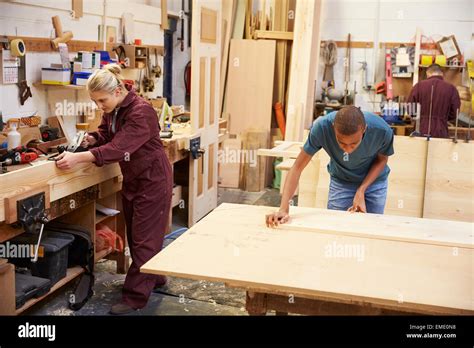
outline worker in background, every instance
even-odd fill
[[[284,186],[280,208],[277,212],[266,215],[266,223],[269,228],[288,221],[290,201],[294,194],[302,172],[316,152],[323,148],[331,158],[327,168],[331,178],[330,182],[327,209],[357,212],[383,214],[387,195],[387,179],[390,171],[387,165],[388,157],[393,155],[393,131],[383,119],[371,113],[360,111],[356,106],[347,106],[338,111],[319,118],[314,122],[307,140],[287,176]]]
[[[420,132],[422,136],[428,135],[438,138],[448,138],[448,121],[455,121],[457,112],[460,107],[460,98],[456,88],[451,84],[444,81],[442,68],[437,64],[431,64],[426,71],[427,79],[419,82],[412,89],[408,99],[408,103],[421,103]]]
[[[111,308],[110,314],[127,314],[145,306],[153,289],[166,283],[166,277],[140,273],[140,267],[158,253],[162,248],[165,231],[168,226],[172,192],[172,169],[163,147],[159,134],[160,130],[156,113],[150,104],[136,94],[130,85],[125,86],[119,65],[113,64],[96,71],[88,80],[87,87],[91,98],[104,113],[98,131],[87,135],[83,147],[90,147],[89,151],[76,153],[65,152],[58,156],[57,167],[61,169],[70,169],[80,163],[94,163],[98,166],[119,162],[123,176],[122,197],[123,211],[127,229],[127,237],[132,261],[125,280],[122,293],[122,300]]]

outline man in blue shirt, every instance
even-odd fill
[[[363,112],[353,105],[343,108],[337,112],[333,112],[324,117],[320,117],[314,122],[307,140],[287,176],[282,195],[282,199],[279,211],[266,216],[266,225],[272,227],[288,221],[290,201],[294,194],[302,171],[310,161],[313,155],[322,148],[327,152],[330,157],[328,168],[331,177],[327,209],[346,210],[356,212],[383,214],[387,195],[387,180],[390,170],[387,164],[389,156],[393,155],[393,132],[383,119],[369,112]]]

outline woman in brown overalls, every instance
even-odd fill
[[[127,228],[127,235],[132,261],[123,286],[122,301],[111,308],[110,314],[125,314],[144,307],[153,289],[166,283],[166,277],[140,273],[140,267],[161,250],[165,231],[168,223],[172,192],[172,170],[163,148],[159,135],[160,130],[156,112],[145,100],[138,96],[130,86],[124,84],[119,65],[108,65],[97,71],[89,78],[87,86],[91,98],[104,113],[98,132],[89,133],[82,146],[90,147],[89,151],[76,153],[65,152],[57,157],[57,166],[61,169],[69,169],[80,163],[94,162],[97,166],[119,162],[123,176],[122,194],[124,215]]]

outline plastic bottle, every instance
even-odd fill
[[[8,144],[8,150],[18,147],[21,145],[21,134],[17,131],[17,127],[14,123],[12,126],[12,130],[7,134]]]

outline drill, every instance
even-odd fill
[[[5,154],[0,157],[0,163],[3,165],[9,165],[24,164],[32,162],[38,158],[38,154],[36,150],[31,148],[28,148],[24,146],[20,146],[10,150]]]

